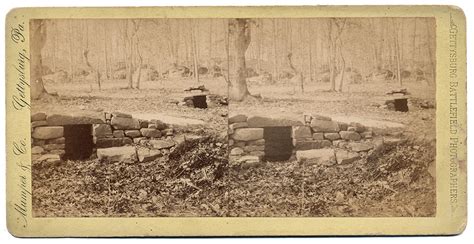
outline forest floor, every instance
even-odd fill
[[[302,119],[304,113],[320,114],[332,116],[352,116],[396,122],[406,125],[403,134],[408,140],[405,144],[387,148],[383,156],[373,161],[362,159],[346,165],[304,167],[293,161],[265,163],[262,167],[247,169],[232,168],[226,161],[226,142],[211,139],[202,144],[189,145],[186,149],[148,163],[127,164],[123,163],[104,164],[94,160],[80,161],[67,161],[55,166],[34,165],[33,170],[33,207],[35,216],[266,216],[434,216],[436,212],[436,187],[433,169],[435,154],[435,109],[421,109],[415,103],[419,100],[435,101],[435,89],[425,84],[409,83],[405,85],[411,95],[410,111],[406,113],[391,111],[375,106],[390,89],[399,87],[394,83],[384,81],[367,84],[349,84],[344,92],[328,92],[329,84],[321,83],[306,86],[305,93],[293,92],[293,88],[284,85],[264,86],[248,86],[251,94],[261,94],[262,99],[252,99],[239,103],[231,103],[229,107],[218,107],[202,110],[173,104],[183,89],[194,84],[191,80],[187,83],[170,80],[162,82],[144,82],[141,90],[123,89],[125,83],[112,82],[104,84],[102,91],[93,90],[87,85],[47,85],[46,89],[59,92],[60,98],[53,101],[41,101],[33,105],[32,111],[51,111],[75,109],[99,109],[106,111],[157,113],[204,120],[207,128],[217,133],[227,130],[226,115],[235,113],[275,115]],[[225,96],[228,92],[225,80],[213,79],[203,83],[211,92]]]

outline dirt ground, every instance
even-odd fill
[[[436,212],[436,193],[433,168],[435,157],[435,109],[423,109],[416,105],[419,100],[435,101],[435,87],[408,82],[405,86],[411,94],[410,111],[406,113],[391,111],[375,106],[391,88],[398,88],[397,84],[383,81],[366,84],[351,84],[341,93],[327,91],[329,84],[321,83],[305,86],[305,94],[293,93],[293,88],[281,85],[267,86],[256,86],[249,84],[251,94],[260,94],[263,99],[250,99],[241,103],[232,103],[228,107],[215,107],[204,110],[175,105],[183,89],[194,84],[191,80],[187,83],[170,80],[160,82],[144,82],[141,90],[122,89],[127,85],[123,82],[105,82],[101,92],[88,85],[70,84],[65,85],[47,84],[46,89],[60,93],[59,98],[44,100],[33,104],[32,111],[66,111],[72,109],[153,113],[161,113],[179,117],[199,119],[206,122],[205,128],[217,134],[227,130],[227,114],[250,113],[290,117],[302,119],[304,113],[321,114],[332,116],[353,116],[397,122],[406,125],[402,136],[408,140],[405,144],[385,149],[385,155],[375,160],[369,161],[362,159],[347,165],[305,167],[293,161],[266,163],[263,167],[248,169],[238,169],[230,166],[222,156],[227,152],[227,141],[208,141],[203,148],[197,146],[188,148],[189,157],[161,158],[153,162],[132,164],[119,163],[111,164],[100,163],[96,160],[80,161],[67,161],[55,166],[44,166],[38,165],[33,167],[33,209],[36,216],[247,216],[434,216]],[[211,79],[203,82],[214,94],[227,95],[227,86],[223,79]],[[197,163],[192,156],[204,151],[212,151]],[[177,174],[179,168],[185,168],[188,175]]]

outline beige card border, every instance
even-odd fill
[[[465,16],[461,9],[451,6],[302,6],[298,7],[152,7],[102,8],[26,8],[14,9],[8,13],[6,21],[6,49],[7,163],[7,223],[10,233],[20,237],[43,236],[187,236],[310,235],[401,235],[454,234],[462,232],[465,228],[467,215],[466,178],[466,153],[466,35]],[[347,217],[335,218],[236,218],[202,217],[184,218],[179,217],[165,218],[33,218],[31,214],[30,129],[30,111],[27,106],[16,109],[20,104],[29,104],[29,87],[20,81],[21,72],[16,69],[20,52],[29,53],[28,19],[49,18],[228,18],[231,17],[267,18],[278,17],[296,18],[305,17],[436,17],[436,60],[437,86],[436,90],[437,110],[436,114],[437,146],[437,208],[436,217],[416,218],[391,217],[363,218]],[[456,60],[450,52],[450,40],[456,43]],[[450,138],[458,138],[457,149],[450,148]],[[29,80],[29,64],[25,63],[25,80]],[[450,65],[456,65],[456,77],[451,72]],[[455,109],[458,114],[449,116]],[[456,93],[456,102],[453,98]]]

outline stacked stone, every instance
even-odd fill
[[[61,126],[49,125],[47,121],[47,115],[44,113],[36,113],[31,116],[32,142],[32,149],[31,153],[33,162],[40,162],[55,163],[59,162],[61,158],[65,153],[65,147],[64,128]]]
[[[359,123],[352,123],[348,124],[341,122],[332,121],[332,119],[328,117],[317,115],[315,115],[311,121],[310,125],[311,131],[311,142],[305,142],[304,140],[295,142],[295,147],[298,149],[310,148],[315,149],[329,147],[332,145],[337,146],[342,142],[347,141],[359,141],[362,139],[368,139],[372,138],[373,134],[371,130],[369,130],[363,125]],[[305,139],[310,136],[308,134],[308,129],[305,129],[304,133],[300,133]]]
[[[158,120],[153,120],[149,121],[145,120],[139,120],[128,114],[117,112],[111,113],[113,114],[105,113],[107,124],[94,124],[93,131],[94,141],[97,148],[120,147],[118,146],[143,143],[151,139],[168,138],[172,137],[174,132],[172,128],[168,128],[168,125]]]
[[[264,150],[265,146],[264,133],[263,128],[249,128],[249,124],[247,123],[247,119],[248,119],[246,115],[235,115],[228,118],[229,126],[229,144],[230,148],[229,159],[232,162],[239,162],[249,164],[258,164],[265,155]]]

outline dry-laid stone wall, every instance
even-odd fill
[[[249,116],[242,114],[229,116],[229,125],[228,129],[230,150],[229,157],[230,161],[236,163],[240,164],[244,167],[258,166],[266,158],[264,131],[266,127],[291,127],[292,153],[296,160],[308,164],[326,164],[326,165],[350,163],[365,156],[371,156],[381,152],[385,139],[386,143],[399,143],[402,139],[395,138],[383,138],[382,135],[376,135],[373,130],[359,123],[346,123],[334,121],[329,117],[318,115],[309,115],[305,116],[304,122],[277,118],[270,118],[259,116]]]
[[[97,156],[100,160],[113,161],[121,161],[140,162],[153,160],[163,155],[168,154],[170,150],[185,139],[184,135],[176,135],[173,127],[158,120],[142,120],[132,117],[131,115],[119,112],[107,113],[90,113],[70,115],[62,114],[48,114],[40,112],[31,115],[32,161],[37,162],[56,163],[61,161],[66,153],[66,140],[75,140],[75,138],[65,138],[65,131],[70,125],[90,125],[93,150],[91,157]]]

